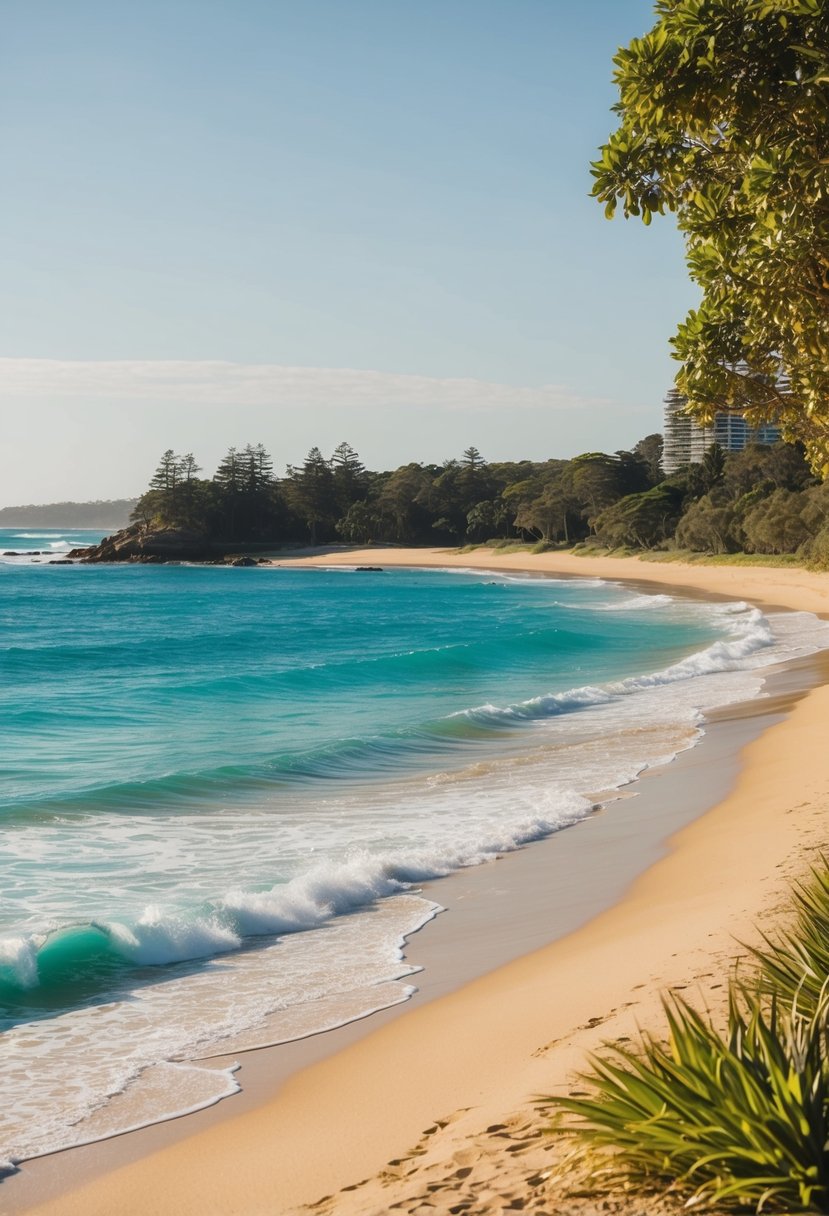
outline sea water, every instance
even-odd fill
[[[96,537],[44,529],[0,531],[0,551],[39,549],[39,555],[0,558],[0,683],[4,744],[0,766],[0,1066],[3,1079],[0,1157],[9,1163],[208,1105],[237,1089],[232,1069],[211,1059],[317,1032],[407,999],[417,981],[400,953],[405,938],[439,911],[418,885],[547,837],[591,814],[597,799],[697,741],[707,709],[757,695],[768,666],[828,645],[827,625],[808,614],[763,612],[744,603],[713,604],[639,592],[597,579],[558,580],[463,571],[49,565],[52,556]]]

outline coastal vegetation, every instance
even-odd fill
[[[662,438],[654,433],[627,450],[585,453],[568,460],[487,462],[475,446],[440,464],[408,463],[392,471],[369,471],[349,443],[341,443],[328,458],[315,446],[301,465],[287,467],[284,477],[276,477],[272,458],[261,444],[228,451],[211,478],[204,478],[194,456],[166,451],[131,516],[138,525],[151,529],[178,529],[226,544],[274,545],[322,543],[444,545],[527,543],[544,546],[582,546],[669,554],[677,550],[699,554],[791,556],[817,566],[829,565],[829,489],[812,474],[802,445],[784,443],[727,454],[712,446],[702,462],[664,477],[661,466]]]
[[[31,504],[0,508],[0,528],[27,527],[70,529],[92,529],[105,528],[112,529],[125,527],[136,504],[136,499],[102,500],[83,502],[68,501],[37,505]]]
[[[717,409],[743,410],[750,423],[781,422],[786,438],[802,440],[815,471],[829,472],[829,123],[829,31],[825,0],[658,0],[653,30],[620,49],[614,60],[620,123],[594,164],[594,194],[611,218],[617,207],[649,224],[653,215],[672,211],[685,238],[688,273],[702,290],[701,304],[690,312],[673,339],[674,353],[682,365],[676,383],[699,420],[709,420]]]
[[[644,1185],[669,1184],[688,1199],[688,1206],[748,1207],[757,1211],[829,1211],[829,949],[829,870],[825,865],[795,891],[794,926],[753,951],[757,969],[748,981],[730,980],[725,1033],[675,994],[664,1001],[668,1041],[646,1032],[638,1046],[617,1045],[593,1059],[582,1079],[590,1092],[548,1100],[555,1108],[577,1119],[567,1130],[580,1141],[580,1154],[591,1154],[591,1172],[604,1180]]]

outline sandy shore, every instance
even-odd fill
[[[829,574],[813,573],[800,568],[733,566],[702,566],[694,564],[648,562],[635,557],[585,557],[565,552],[530,553],[522,551],[506,552],[481,548],[465,553],[449,549],[419,549],[375,548],[362,550],[338,548],[290,559],[274,558],[274,565],[424,566],[454,568],[474,568],[533,573],[540,575],[613,579],[678,589],[711,597],[719,596],[829,615]]]
[[[747,745],[732,790],[712,810],[674,835],[669,852],[634,883],[616,904],[553,944],[532,952],[400,1016],[372,1019],[344,1050],[320,1059],[237,1115],[230,1101],[206,1128],[78,1186],[68,1170],[66,1193],[40,1205],[12,1208],[57,1216],[122,1216],[287,1213],[309,1204],[316,1213],[499,1213],[505,1210],[586,1214],[599,1210],[591,1200],[562,1199],[547,1177],[558,1143],[543,1133],[534,1097],[569,1086],[586,1053],[604,1040],[632,1036],[637,1025],[659,1026],[659,993],[669,988],[697,992],[715,1008],[736,940],[749,941],[785,908],[789,884],[827,844],[826,813],[829,808],[829,759],[824,752],[829,686],[819,685]],[[631,559],[588,559],[556,554],[371,550],[303,559],[325,564],[471,566],[630,580],[815,612],[829,613],[829,576],[788,569],[657,566]],[[686,798],[704,808],[711,789],[701,768],[681,758],[651,788],[670,797],[669,774],[685,774]],[[620,1209],[632,1214],[657,1209],[621,1201]],[[508,861],[527,866],[541,845]],[[6,1194],[14,1200],[16,1179]]]

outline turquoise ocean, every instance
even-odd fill
[[[613,583],[456,571],[49,565],[71,547],[99,539],[99,534],[21,528],[0,531],[0,695],[4,740],[0,768],[0,1063],[4,1080],[0,1160],[10,1163],[208,1105],[237,1090],[233,1068],[213,1058],[318,1032],[409,998],[418,979],[400,953],[405,939],[440,910],[419,885],[547,837],[591,814],[597,793],[614,791],[698,741],[707,710],[758,695],[769,667],[829,645],[829,626],[809,614],[763,612],[744,603],[716,604],[639,592]]]

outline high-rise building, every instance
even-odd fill
[[[718,412],[710,425],[702,425],[683,411],[687,399],[675,389],[671,389],[665,398],[664,419],[664,445],[662,464],[665,474],[670,474],[687,465],[701,462],[706,450],[715,444],[727,452],[740,451],[751,444],[770,445],[780,441],[781,435],[779,427],[771,424],[751,427],[740,413]]]

